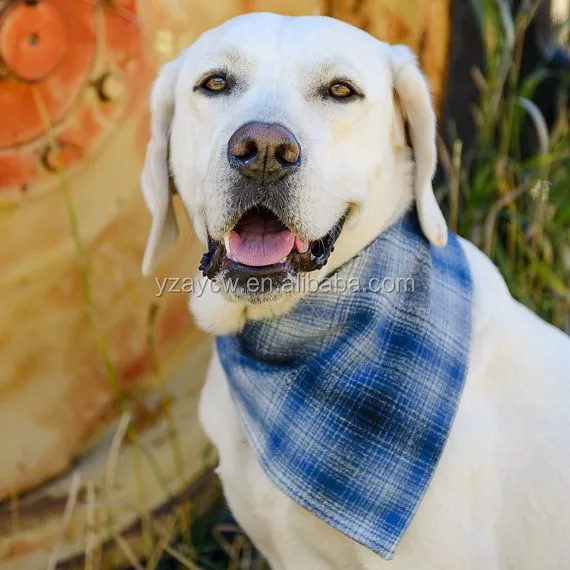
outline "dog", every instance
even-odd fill
[[[498,270],[471,242],[450,235],[430,185],[436,164],[436,121],[426,80],[409,48],[388,45],[345,23],[322,16],[290,17],[256,12],[237,17],[207,32],[160,71],[151,94],[151,135],[142,176],[143,195],[153,218],[142,272],[149,274],[179,235],[171,197],[177,193],[206,252],[202,265],[203,294],[190,297],[190,308],[199,327],[220,338],[231,337],[252,323],[276,322],[303,307],[307,291],[286,284],[325,280],[353,260],[410,212],[415,212],[429,251],[444,251],[452,237],[462,252],[472,280],[471,319],[464,387],[442,452],[428,486],[392,555],[384,556],[313,513],[285,492],[261,463],[244,428],[219,350],[214,351],[200,403],[200,422],[219,453],[218,473],[231,511],[274,570],[392,569],[397,570],[563,570],[570,567],[570,339],[514,300]]]

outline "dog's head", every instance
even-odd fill
[[[220,290],[228,297],[252,304],[280,298],[293,290],[289,285],[311,272],[330,268],[347,260],[406,210],[414,196],[423,230],[432,243],[444,245],[448,233],[430,185],[436,163],[435,140],[435,118],[427,85],[410,50],[402,46],[390,46],[349,25],[326,17],[287,17],[259,13],[238,17],[206,33],[161,70],[151,95],[152,137],[148,145],[142,180],[143,192],[153,220],[142,269],[147,274],[159,262],[178,234],[171,198],[177,191],[206,250],[201,268],[210,279],[235,284]],[[337,251],[328,259],[338,238]],[[411,140],[413,162],[406,139]]]

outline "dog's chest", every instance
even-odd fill
[[[473,521],[465,520],[458,526],[456,517],[446,504],[450,502],[466,514],[471,510],[461,502],[466,497],[450,496],[443,492],[448,483],[446,477],[457,479],[457,469],[463,471],[463,465],[452,465],[449,473],[432,489],[404,539],[398,555],[388,563],[371,551],[337,531],[295,503],[273,484],[262,469],[244,434],[237,411],[230,394],[227,379],[216,354],[212,361],[200,404],[200,418],[207,435],[217,449],[220,460],[217,472],[221,480],[226,498],[234,516],[269,562],[273,570],[381,570],[389,566],[392,570],[448,570],[467,567],[479,554],[473,552],[473,537],[478,535],[471,526]],[[444,545],[444,551],[432,548],[434,543]],[[479,534],[477,551],[481,545],[482,538]]]

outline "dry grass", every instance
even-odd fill
[[[447,184],[439,190],[440,196],[447,205],[452,227],[479,246],[498,266],[506,280],[513,295],[537,313],[560,328],[570,331],[570,148],[570,136],[568,132],[568,100],[560,98],[558,119],[550,132],[540,111],[532,100],[537,87],[552,74],[541,68],[520,82],[519,73],[524,33],[538,5],[537,1],[529,0],[517,16],[512,16],[506,2],[497,0],[472,0],[480,19],[486,51],[486,76],[474,69],[474,77],[481,91],[480,103],[474,111],[478,125],[478,138],[473,148],[464,153],[459,142],[450,151],[440,143],[440,154],[447,177]],[[529,158],[521,155],[521,138],[524,120],[530,121],[536,134],[538,152]]]

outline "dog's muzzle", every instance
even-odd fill
[[[301,145],[293,133],[286,127],[277,123],[250,122],[239,127],[230,138],[227,147],[227,155],[230,166],[239,172],[229,195],[230,200],[228,225],[222,237],[208,237],[208,250],[203,256],[199,267],[203,275],[213,280],[219,277],[225,280],[230,280],[238,285],[254,282],[270,282],[274,291],[300,274],[321,269],[327,262],[341,231],[346,215],[339,220],[327,234],[316,240],[310,241],[303,234],[303,230],[297,229],[292,192],[295,185],[293,174],[299,169],[302,159]],[[263,288],[257,286],[257,293],[264,293]]]

